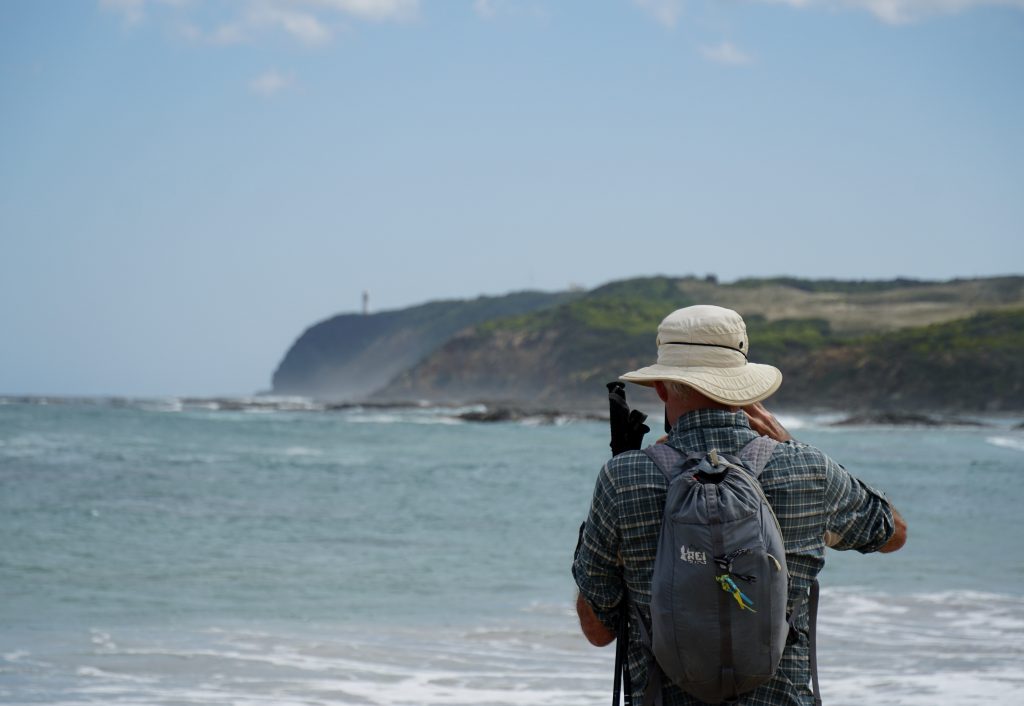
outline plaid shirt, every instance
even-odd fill
[[[793,441],[778,445],[759,479],[782,529],[790,578],[789,608],[806,592],[824,564],[825,533],[829,531],[832,548],[873,552],[882,546],[895,531],[890,505],[881,494],[854,477],[818,449]],[[650,629],[650,586],[668,480],[643,452],[626,452],[607,462],[598,476],[590,512],[573,565],[573,573],[580,592],[602,623],[614,631],[623,589],[621,578],[624,571],[630,601]],[[775,677],[739,700],[740,706],[801,705],[814,703],[809,685],[808,607],[803,601],[796,620],[797,638],[788,642]],[[683,452],[716,450],[734,455],[756,436],[744,414],[705,408],[682,416],[669,435],[668,444]],[[638,626],[630,624],[629,662],[635,703],[642,703],[647,671]],[[664,706],[699,706],[700,702],[666,680]],[[617,556],[621,555],[624,569],[618,566]]]

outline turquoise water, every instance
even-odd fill
[[[460,423],[449,410],[231,411],[195,408],[170,400],[147,403],[0,404],[0,700],[7,703],[216,704],[603,704],[610,689],[611,653],[584,644],[572,613],[571,554],[597,471],[607,455],[607,429],[587,421],[553,425]],[[1024,495],[1024,434],[1002,419],[978,429],[830,428],[823,419],[795,416],[785,419],[797,437],[820,446],[862,478],[886,491],[907,518],[912,537],[905,550],[889,556],[831,553],[825,574],[821,624],[822,678],[828,703],[967,704],[1024,700],[1024,553],[1020,548]]]

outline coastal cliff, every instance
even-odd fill
[[[405,309],[369,314],[342,314],[310,326],[290,348],[272,377],[272,393],[279,395],[304,395],[322,399],[358,400],[370,395],[388,383],[397,375],[418,363],[461,330],[501,317],[538,311],[567,302],[581,294],[576,292],[548,293],[527,291],[496,297],[481,297],[471,300],[436,301]]]
[[[935,282],[912,281],[856,282],[777,278],[719,284],[711,278],[650,277],[611,283],[587,292],[570,294],[525,308],[437,331],[419,347],[407,345],[420,337],[421,307],[396,312],[386,335],[367,336],[355,328],[349,316],[321,323],[359,352],[332,361],[321,346],[317,375],[305,375],[306,385],[279,386],[285,363],[275,376],[275,390],[319,396],[371,396],[376,400],[487,401],[517,404],[595,407],[601,403],[603,384],[624,371],[654,361],[654,333],[661,318],[673,309],[696,303],[712,303],[738,310],[748,322],[752,360],[776,365],[784,371],[784,384],[772,401],[781,407],[837,409],[915,409],[1001,411],[1024,410],[1024,276]],[[300,339],[285,360],[293,374],[302,373],[304,351],[312,341]],[[390,356],[381,341],[404,353],[403,357]]]

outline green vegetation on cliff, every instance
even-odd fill
[[[764,362],[778,361],[787,355],[798,354],[806,354],[842,339],[833,332],[829,322],[821,318],[795,319],[782,319],[775,321],[767,321],[762,315],[754,315],[745,319],[752,348],[756,346],[757,360]]]
[[[885,336],[870,337],[866,342],[872,347],[891,350],[901,350],[924,358],[941,359],[967,353],[995,357],[1013,356],[1024,349],[1024,309],[993,312],[984,312],[969,318],[948,323],[901,331]]]
[[[546,310],[486,322],[479,327],[482,333],[499,329],[533,332],[566,327],[576,330],[611,331],[625,336],[649,334],[667,312],[690,303],[680,291],[677,280],[665,277],[656,277],[619,281],[599,287],[572,301]]]
[[[732,286],[744,288],[759,288],[769,285],[783,286],[808,292],[826,292],[848,294],[858,294],[884,292],[915,287],[927,287],[936,283],[930,281],[900,278],[889,280],[842,280],[828,279],[814,280],[790,277],[776,277],[774,278],[746,278],[736,281]]]

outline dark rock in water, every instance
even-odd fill
[[[343,411],[355,409],[379,409],[383,410],[406,409],[421,409],[429,405],[417,402],[405,401],[387,401],[383,402],[363,401],[361,402],[346,402],[326,403],[323,405],[325,410],[330,411]]]
[[[985,427],[991,425],[977,420],[954,417],[944,417],[939,419],[939,423],[944,426]]]
[[[557,410],[528,410],[510,407],[499,407],[480,411],[472,411],[461,413],[456,417],[464,421],[489,423],[498,422],[520,422],[527,421],[539,424],[555,424],[566,421],[575,420],[606,420],[606,418],[596,414],[584,413],[570,413]]]
[[[968,419],[952,417],[933,417],[925,414],[893,412],[880,412],[854,415],[835,423],[831,426],[856,426],[873,425],[896,426],[926,426],[930,427],[947,426],[968,426],[977,427],[986,426],[984,423]]]
[[[918,414],[894,413],[885,412],[881,413],[862,414],[854,415],[834,423],[833,426],[887,425],[902,425],[937,426],[938,424],[934,419],[926,415]]]
[[[482,422],[498,422],[517,421],[523,418],[523,414],[518,411],[506,408],[492,410],[464,412],[458,415],[458,418],[465,421]]]

